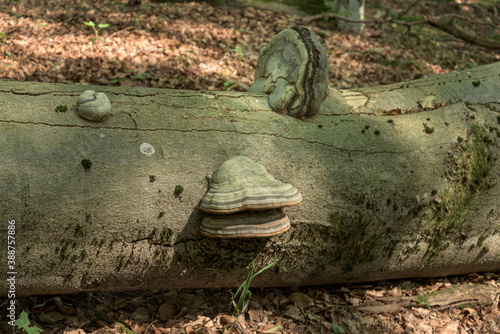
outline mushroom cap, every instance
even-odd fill
[[[290,184],[283,183],[277,180],[271,175],[267,171],[263,166],[249,158],[244,156],[237,156],[224,161],[217,171],[212,175],[208,190],[202,200],[200,209],[204,212],[216,214],[229,214],[246,210],[265,210],[291,206],[299,204],[302,200],[302,196],[298,190]]]
[[[214,238],[240,238],[267,237],[283,233],[289,229],[290,225],[289,219],[282,209],[274,209],[262,211],[247,211],[238,213],[231,215],[205,215],[201,221],[200,231],[204,236]]]

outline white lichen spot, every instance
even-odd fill
[[[140,146],[140,152],[145,155],[150,156],[155,153],[155,149],[154,148],[151,144],[147,143],[142,143]]]
[[[101,133],[100,136],[102,138],[104,138],[106,135],[103,133]]]

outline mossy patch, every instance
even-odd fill
[[[477,124],[471,124],[468,133],[467,140],[456,142],[446,157],[447,171],[447,177],[450,181],[450,187],[442,192],[430,205],[431,212],[426,220],[430,228],[427,232],[426,239],[429,245],[428,253],[430,261],[440,254],[450,245],[451,237],[462,227],[468,214],[475,206],[474,196],[479,191],[489,187],[489,181],[487,177],[495,161],[491,148],[493,141],[489,136],[486,128]]]
[[[173,246],[173,241],[172,237],[173,235],[173,231],[169,228],[165,228],[160,232],[158,228],[155,227],[151,232],[148,237],[150,240],[149,242],[152,244],[167,246]]]
[[[352,271],[355,266],[375,260],[378,255],[377,238],[369,237],[367,231],[371,221],[372,220],[358,213],[351,217],[342,217],[334,213],[330,215],[330,221],[333,226],[333,237],[337,242],[338,247],[332,255],[337,260],[341,260],[344,271]]]
[[[92,161],[88,159],[83,159],[82,161],[81,159],[81,164],[83,167],[85,171],[91,170],[90,169],[92,166]]]
[[[357,266],[375,260],[380,252],[376,237],[370,236],[368,231],[372,221],[372,219],[358,212],[349,217],[343,217],[336,213],[330,214],[330,220],[331,226],[316,226],[310,229],[305,226],[296,229],[290,239],[302,240],[300,247],[288,250],[294,254],[293,263],[283,258],[280,264],[288,268],[296,267],[300,264],[306,265],[310,258],[320,258],[324,261],[315,262],[315,265],[323,265],[340,264],[345,272],[351,271]]]

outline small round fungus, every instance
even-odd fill
[[[77,104],[78,114],[82,117],[90,121],[99,122],[103,121],[109,118],[111,114],[111,104],[108,98],[105,94],[100,92],[96,92],[92,90],[86,90],[79,96],[77,100]]]

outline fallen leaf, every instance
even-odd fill
[[[314,305],[314,300],[305,294],[300,292],[295,292],[289,296],[290,301],[296,306],[300,308],[305,308]]]

